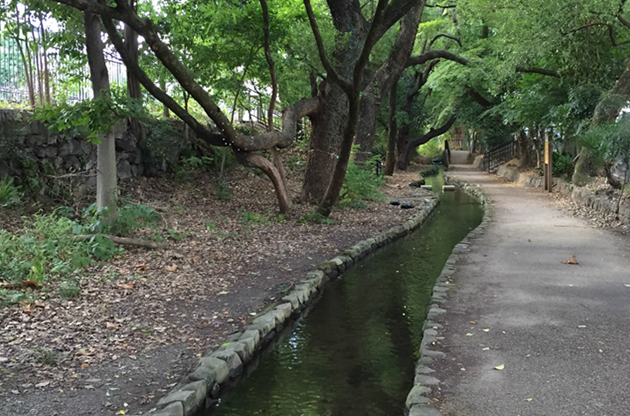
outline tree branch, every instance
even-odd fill
[[[382,28],[380,28],[383,34],[392,26],[404,16],[408,13],[410,9],[424,2],[424,0],[392,0],[387,6],[384,12],[383,24]]]
[[[430,50],[418,56],[412,57],[408,59],[406,66],[419,65],[435,59],[444,59],[453,61],[459,63],[463,65],[467,65],[471,63],[471,61],[461,56],[455,54],[443,49],[439,49],[435,50]]]
[[[103,24],[113,45],[119,53],[126,67],[138,80],[150,94],[164,104],[193,130],[198,137],[202,138],[210,144],[218,146],[225,146],[225,140],[223,136],[213,134],[193,117],[172,98],[165,92],[158,87],[139,66],[130,54],[118,32],[112,20],[108,17],[102,16]]]
[[[458,46],[462,47],[462,44],[460,39],[452,35],[444,33],[436,35],[429,43],[428,48],[430,51],[432,46],[439,38],[444,37],[455,41],[460,45]]]
[[[457,119],[457,112],[455,112],[443,125],[436,129],[431,128],[428,133],[417,139],[409,141],[407,145],[408,149],[412,149],[423,144],[427,143],[428,141],[445,133],[450,129]]]
[[[556,71],[543,68],[529,67],[525,67],[517,66],[516,68],[516,72],[523,73],[539,74],[542,75],[554,77],[559,77],[559,75]]]
[[[340,78],[340,77],[330,63],[327,57],[320,31],[309,0],[303,0],[311,28],[314,35],[320,59],[327,73],[327,76],[331,78],[332,81],[338,85],[349,95],[351,90],[351,86],[349,82]]]
[[[492,107],[494,104],[481,95],[481,94],[472,87],[470,86],[466,86],[467,90],[472,99],[486,109]]]
[[[368,64],[371,51],[373,47],[380,38],[380,26],[383,19],[384,19],[387,6],[387,0],[379,0],[374,16],[360,55],[355,64],[353,75],[353,82],[352,87],[357,95],[360,88],[361,75],[364,69]]]

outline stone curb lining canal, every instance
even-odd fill
[[[477,199],[484,208],[484,214],[482,222],[455,246],[435,284],[432,292],[431,301],[423,327],[423,334],[420,346],[420,357],[416,366],[416,374],[413,387],[406,398],[406,415],[411,416],[441,416],[440,412],[434,407],[431,398],[433,389],[439,389],[440,380],[434,376],[435,370],[429,366],[436,360],[445,358],[445,353],[430,349],[437,341],[444,338],[438,335],[443,326],[433,321],[436,317],[445,313],[444,305],[449,291],[454,286],[450,279],[456,270],[456,265],[462,254],[466,253],[473,240],[485,232],[492,219],[493,211],[490,200],[481,188],[464,183],[458,179],[444,174],[445,183],[453,184],[459,187],[467,194]]]
[[[242,372],[244,365],[253,359],[255,354],[279,334],[288,320],[299,315],[324,288],[327,282],[337,277],[372,252],[408,234],[424,223],[439,203],[439,199],[431,195],[406,198],[417,205],[423,203],[416,213],[403,223],[356,244],[337,256],[320,264],[316,270],[308,272],[306,278],[298,282],[290,293],[282,298],[282,302],[269,307],[266,312],[259,315],[237,333],[230,335],[218,350],[207,352],[199,361],[197,368],[190,374],[182,379],[171,392],[158,401],[156,410],[151,416],[192,416],[210,407],[220,395],[221,389]]]

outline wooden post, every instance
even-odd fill
[[[548,133],[545,133],[544,154],[544,191],[552,192],[553,185],[552,170],[552,154],[553,150],[551,142],[550,144]]]

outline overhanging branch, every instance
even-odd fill
[[[320,60],[327,72],[327,76],[331,78],[331,80],[342,88],[349,96],[351,92],[351,87],[350,83],[339,76],[331,64],[327,57],[325,49],[319,28],[309,0],[303,0],[309,21],[316,43]]]
[[[437,59],[444,59],[456,62],[463,65],[467,65],[471,63],[471,61],[461,56],[448,51],[444,49],[437,49],[428,51],[418,56],[412,57],[408,59],[406,66],[418,65],[423,64],[429,61]]]
[[[409,150],[426,143],[430,140],[443,134],[447,132],[453,125],[457,119],[457,112],[455,112],[443,125],[436,129],[431,128],[428,133],[417,139],[412,140],[408,142],[407,146]]]
[[[543,68],[531,67],[527,67],[517,66],[516,68],[516,72],[523,73],[539,74],[542,75],[554,77],[559,77],[559,75],[556,71]]]

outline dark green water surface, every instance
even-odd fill
[[[406,397],[412,386],[424,320],[433,286],[454,246],[479,224],[482,218],[482,209],[473,199],[459,191],[442,194],[440,204],[431,218],[413,234],[373,254],[328,286],[319,300],[296,325],[294,330],[279,341],[274,349],[261,358],[255,371],[222,399],[218,407],[206,415],[225,416],[271,415],[276,416],[382,416],[402,415]],[[436,188],[442,184],[436,179]]]

